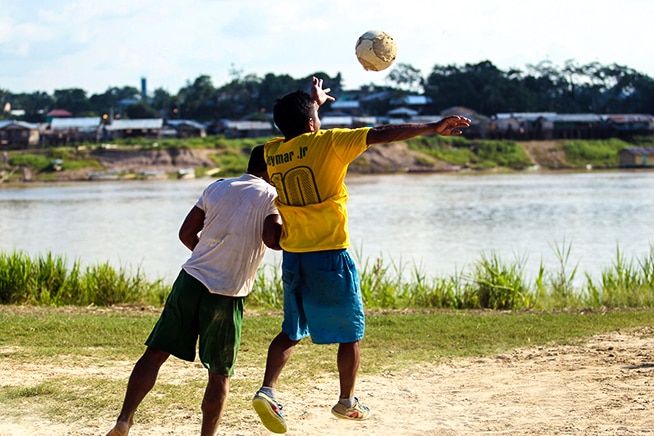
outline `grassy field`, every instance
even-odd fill
[[[30,415],[38,415],[54,422],[113,422],[121,403],[129,371],[144,349],[143,343],[159,314],[159,309],[144,306],[86,307],[41,307],[0,305],[0,367],[5,374],[0,389],[0,419],[9,422],[28,419]],[[423,310],[376,312],[368,312],[366,336],[362,342],[362,359],[361,374],[378,374],[423,364],[436,364],[442,360],[474,356],[491,356],[518,347],[575,343],[594,334],[654,325],[654,309],[591,311],[427,311]],[[244,324],[242,345],[227,412],[233,414],[241,407],[248,407],[251,396],[261,382],[268,344],[281,327],[280,314],[248,310]],[[147,397],[139,411],[138,422],[146,425],[158,422],[174,408],[197,417],[207,374],[197,362],[182,365],[183,379],[162,375],[152,394]],[[336,377],[335,346],[315,345],[306,340],[299,344],[279,382],[288,390],[297,390],[310,385],[319,376]],[[179,367],[179,362],[172,357],[166,365]]]

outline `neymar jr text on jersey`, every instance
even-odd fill
[[[299,153],[296,157],[294,151],[272,155],[268,155],[266,160],[267,166],[274,166],[279,164],[291,162],[295,159],[301,159],[306,156],[307,151],[309,147],[302,147],[299,149]]]

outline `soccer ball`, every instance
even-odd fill
[[[355,50],[357,58],[366,71],[380,71],[389,67],[394,61],[396,57],[397,46],[392,37],[382,31],[376,30],[370,30],[361,35],[356,43]]]

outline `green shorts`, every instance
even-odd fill
[[[183,360],[194,361],[199,337],[199,359],[210,372],[232,377],[240,344],[244,301],[244,297],[231,297],[210,293],[202,283],[182,270],[175,281],[159,319],[145,343],[149,347],[164,351]]]

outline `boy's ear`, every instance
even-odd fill
[[[315,132],[315,125],[314,120],[315,119],[311,118],[307,121],[306,127],[306,131],[309,132]]]

